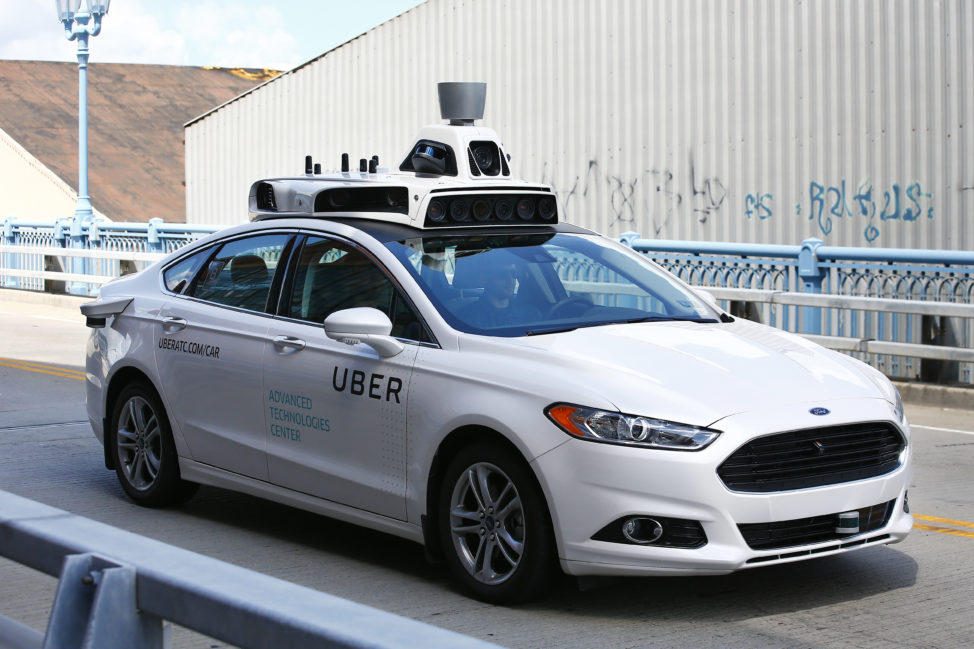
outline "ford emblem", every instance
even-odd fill
[[[830,410],[822,407],[817,407],[809,410],[812,415],[819,416],[824,416],[830,414]]]

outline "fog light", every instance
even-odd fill
[[[910,514],[910,511],[908,496],[908,490],[904,495],[904,500],[903,505],[904,513]]]
[[[707,543],[707,538],[700,521],[651,515],[628,515],[616,519],[608,523],[591,537],[593,540],[605,542],[624,544],[650,545],[654,547],[693,549],[704,547]]]
[[[662,525],[654,519],[645,517],[633,517],[626,520],[622,526],[622,534],[628,541],[639,544],[648,544],[660,539],[663,533]]]

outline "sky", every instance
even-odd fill
[[[100,34],[90,40],[90,62],[99,62],[231,67],[268,68],[284,71],[310,60],[419,4],[422,0],[198,0],[112,0]],[[76,61],[77,43],[65,39],[63,25],[58,21],[55,0],[0,0],[0,15],[9,17],[0,22],[0,59]]]

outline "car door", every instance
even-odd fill
[[[262,391],[260,364],[264,341],[272,318],[265,310],[280,257],[293,235],[274,233],[235,239],[212,248],[196,277],[161,308],[155,353],[163,391],[169,404],[171,417],[182,432],[193,460],[257,479],[267,480],[267,471],[263,417],[260,395]]]
[[[402,353],[382,359],[368,344],[350,345],[327,338],[322,323],[330,313],[347,308],[366,306],[382,309],[394,323],[392,335],[406,342],[422,340],[425,328],[397,286],[371,257],[349,241],[314,236],[307,239],[295,254],[294,273],[281,304],[281,315],[269,328],[263,361],[263,399],[270,481],[297,491],[399,519],[405,519],[406,413],[409,388],[418,344],[406,344]]]

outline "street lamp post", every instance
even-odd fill
[[[66,39],[78,41],[77,55],[79,68],[79,104],[78,169],[79,174],[77,203],[70,230],[71,248],[85,248],[83,226],[92,222],[93,216],[88,187],[87,104],[87,70],[89,54],[88,44],[89,38],[100,34],[102,18],[108,13],[110,0],[84,0],[85,9],[80,11],[82,0],[55,0],[59,20],[63,23]],[[70,262],[72,273],[90,274],[91,269],[91,259],[75,259]],[[92,285],[80,282],[70,282],[67,287],[69,293],[88,295],[92,289]]]
[[[85,10],[79,11],[83,0],[55,0],[59,19],[64,25],[66,39],[77,40],[78,46],[77,54],[79,69],[79,139],[78,158],[79,172],[78,197],[74,220],[81,223],[91,222],[93,215],[88,189],[87,105],[87,69],[89,53],[88,45],[89,37],[100,34],[102,18],[108,13],[110,0],[84,0]]]

